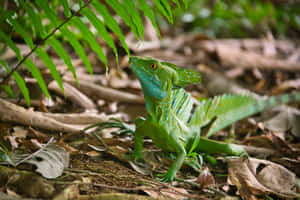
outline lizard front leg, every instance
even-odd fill
[[[143,146],[143,136],[136,131],[134,135],[134,148],[133,152],[126,156],[130,159],[133,160],[142,160],[143,158],[142,152]]]
[[[171,165],[167,173],[163,174],[156,175],[160,178],[157,179],[162,182],[169,182],[173,181],[176,177],[176,174],[181,167],[185,159],[186,155],[186,151],[182,144],[175,139],[175,142],[174,140],[172,141],[176,143],[175,147],[176,145],[177,152],[177,156],[176,158]]]
[[[134,148],[133,152],[129,155],[127,155],[128,158],[132,160],[142,160],[143,158],[142,152],[143,146],[143,134],[140,133],[140,128],[143,123],[145,120],[144,118],[140,117],[135,120],[136,128],[135,132],[134,133]]]

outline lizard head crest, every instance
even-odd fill
[[[171,81],[172,85],[176,87],[184,87],[190,84],[200,83],[201,79],[201,75],[197,72],[189,69],[181,68],[171,63],[165,62],[161,62],[149,57],[131,57],[129,62],[131,67],[135,73],[142,84],[146,81],[150,84],[150,81],[154,85],[161,87],[166,81]]]

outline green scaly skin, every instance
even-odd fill
[[[140,118],[136,119],[135,142],[135,147],[131,156],[136,159],[142,159],[143,137],[146,136],[150,137],[155,145],[166,151],[175,152],[177,156],[166,174],[159,175],[162,181],[171,181],[175,179],[177,172],[181,167],[187,154],[193,152],[222,153],[230,155],[241,155],[246,152],[241,146],[233,144],[227,144],[211,140],[205,137],[200,137],[201,127],[210,126],[206,135],[211,136],[219,130],[241,119],[261,111],[269,107],[284,103],[300,100],[300,93],[289,95],[284,95],[277,97],[272,97],[266,100],[258,101],[249,96],[233,95],[223,95],[210,100],[201,102],[191,117],[191,111],[193,103],[190,96],[182,87],[191,84],[199,83],[202,80],[200,74],[191,70],[180,68],[173,64],[164,62],[160,62],[152,58],[130,57],[130,66],[135,73],[141,84],[144,96],[148,114],[146,119]]]
[[[172,181],[176,178],[176,173],[181,167],[188,154],[194,152],[219,153],[238,156],[246,153],[242,146],[232,144],[228,144],[211,140],[206,137],[200,137],[201,129],[208,137],[225,127],[239,120],[281,103],[286,103],[300,100],[300,93],[296,93],[291,95],[284,95],[259,101],[249,96],[233,95],[224,95],[201,101],[193,113],[192,112],[193,103],[190,95],[183,89],[186,85],[199,83],[202,80],[200,74],[192,70],[180,68],[173,64],[164,62],[160,62],[152,58],[130,57],[130,66],[135,73],[141,84],[147,110],[147,115],[146,119],[140,117],[135,121],[136,127],[134,134],[135,136],[135,145],[134,150],[129,157],[136,160],[142,159],[143,137],[146,136],[150,137],[155,145],[164,150],[169,152],[173,152],[177,154],[176,159],[174,160],[167,173],[159,175],[161,182]]]

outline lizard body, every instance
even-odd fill
[[[142,138],[146,136],[150,137],[155,145],[164,150],[177,153],[177,157],[169,169],[167,173],[162,175],[162,181],[171,181],[176,177],[176,173],[180,168],[187,154],[194,151],[203,151],[211,153],[225,153],[233,155],[240,155],[245,152],[241,147],[233,144],[220,143],[200,136],[202,127],[209,126],[207,136],[210,136],[225,127],[239,120],[281,103],[287,103],[293,101],[300,100],[300,93],[296,93],[292,95],[284,95],[263,100],[258,101],[251,96],[231,95],[223,95],[201,102],[192,114],[193,102],[189,94],[182,88],[187,85],[199,83],[202,80],[200,74],[192,70],[180,68],[173,64],[164,62],[160,62],[152,58],[130,57],[130,66],[141,83],[148,114],[146,119],[139,118],[136,122],[135,139],[135,148],[133,154],[134,158],[143,158],[141,153],[143,144]]]
[[[174,160],[167,173],[160,175],[162,181],[171,181],[175,179],[177,171],[181,168],[185,158],[192,152],[221,153],[238,156],[246,152],[242,146],[214,141],[207,138],[223,128],[239,120],[281,103],[287,103],[300,100],[300,93],[288,94],[269,98],[265,100],[257,100],[250,96],[234,95],[226,95],[218,96],[208,100],[202,100],[193,112],[193,102],[191,96],[183,89],[186,85],[200,83],[201,77],[199,73],[195,71],[178,67],[170,63],[158,61],[152,58],[135,57],[131,57],[129,62],[131,68],[136,75],[142,87],[147,111],[147,118],[138,117],[135,122],[136,126],[135,130],[131,130],[125,126],[118,126],[125,131],[134,132],[135,140],[135,145],[134,150],[130,156],[133,159],[142,159],[143,137],[147,136],[151,138],[154,144],[163,150],[176,153],[176,159]],[[207,137],[199,137],[204,132]]]

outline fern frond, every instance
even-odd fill
[[[69,4],[68,6],[68,1],[66,0],[59,0],[59,2],[63,5],[64,11],[64,13],[66,17],[70,17],[72,15],[70,9]]]
[[[18,0],[18,1],[20,4],[25,10],[28,14],[31,21],[34,27],[33,30],[34,30],[40,34],[38,35],[42,37],[42,38],[46,36],[46,32],[43,25],[42,25],[40,17],[37,13],[37,11],[33,4],[30,2],[26,2],[25,4],[24,0]]]
[[[14,98],[14,94],[11,88],[7,85],[0,85],[0,92],[1,90],[1,89],[5,91],[5,92],[8,96],[10,98]]]
[[[47,40],[47,41],[50,45],[63,60],[67,66],[68,68],[72,73],[76,81],[78,82],[77,77],[74,66],[73,65],[71,61],[71,59],[68,54],[65,50],[60,42],[52,37]]]
[[[118,60],[118,54],[117,49],[112,38],[109,34],[105,26],[101,20],[87,7],[83,9],[82,9],[81,13],[85,15],[93,25],[96,29],[98,33],[103,39],[112,49],[116,57],[117,62]]]
[[[51,59],[48,55],[43,49],[39,48],[37,48],[35,53],[41,58],[44,63],[48,68],[49,69],[51,74],[58,84],[60,88],[63,92],[64,94],[64,90],[62,80],[59,73],[58,72],[55,65]]]
[[[34,48],[34,44],[31,37],[30,37],[22,27],[17,21],[16,19],[12,18],[12,16],[9,16],[8,18],[8,22],[11,23],[16,32],[17,32],[21,35],[28,46],[32,49]]]
[[[132,0],[122,0],[124,6],[128,13],[129,14],[130,12],[132,20],[135,25],[137,28],[139,35],[139,36],[143,41],[144,37],[144,30],[142,20]]]
[[[154,15],[150,7],[146,2],[145,0],[137,0],[141,9],[144,13],[150,20],[153,26],[156,30],[157,33],[160,38],[161,38],[160,32],[158,28],[158,26],[155,19]]]
[[[19,60],[23,59],[22,58],[20,50],[15,44],[5,33],[0,30],[0,39],[1,39],[15,52],[18,59]]]
[[[82,21],[78,18],[73,18],[70,22],[79,29],[82,34],[85,38],[94,52],[98,55],[99,59],[103,61],[103,62],[107,67],[107,60],[104,54],[102,49],[99,45],[97,41],[95,39],[93,34]]]
[[[119,27],[117,22],[116,21],[111,15],[107,9],[103,4],[101,4],[97,1],[92,1],[92,3],[91,3],[93,7],[103,18],[106,24],[119,38],[122,44],[128,55],[130,55],[130,54],[129,50],[125,41],[125,37]]]
[[[173,23],[173,18],[170,5],[169,4],[167,0],[153,0],[158,9],[163,15],[167,17],[168,21],[171,21],[169,22]]]
[[[117,0],[105,0],[107,4],[111,6],[116,12],[124,21],[131,29],[137,39],[141,39],[139,38],[139,34],[136,26],[135,25],[132,21],[131,16],[130,18],[130,13],[128,13],[123,5]]]
[[[54,50],[64,61],[69,70],[71,71],[77,81],[76,73],[70,57],[63,47],[60,41],[58,41],[57,36],[61,37],[70,44],[81,59],[90,73],[93,73],[91,64],[76,34],[70,31],[69,27],[73,26],[78,29],[83,36],[81,39],[85,40],[91,48],[105,65],[107,70],[107,59],[101,47],[88,27],[78,16],[86,17],[95,28],[100,36],[108,45],[113,51],[118,63],[118,51],[113,39],[107,29],[107,28],[116,34],[126,52],[130,57],[130,53],[125,41],[125,37],[118,24],[105,5],[97,0],[85,0],[87,1],[78,0],[78,9],[71,13],[70,1],[66,0],[58,0],[53,3],[52,1],[42,0],[29,1],[21,0],[15,0],[18,9],[14,10],[5,10],[0,6],[1,18],[1,23],[9,22],[11,34],[0,29],[0,39],[8,45],[16,54],[19,63],[7,70],[8,75],[3,78],[0,85],[3,90],[10,91],[4,86],[11,75],[14,78],[21,90],[28,105],[30,104],[28,91],[25,82],[17,71],[24,64],[29,70],[38,83],[45,95],[49,97],[49,93],[39,70],[29,57],[34,53],[40,57],[50,71],[52,76],[57,82],[62,91],[63,87],[61,78],[53,62],[45,50],[46,49],[38,46],[40,45],[49,44]],[[144,30],[142,20],[139,13],[140,10],[148,17],[160,37],[160,35],[151,6],[144,0],[121,0],[105,0],[108,5],[117,13],[130,28],[137,39],[143,39]],[[171,22],[173,21],[171,6],[168,0],[152,0],[160,12]],[[16,32],[20,35],[31,50],[28,54],[22,56],[18,47],[10,37]],[[65,19],[59,18],[56,10],[57,6],[62,6],[64,11]],[[179,8],[181,1],[186,5],[188,0],[173,0]],[[98,17],[88,6],[92,7],[102,18]],[[49,21],[45,26],[43,22],[45,19]],[[39,41],[39,45],[35,44],[34,41]]]
[[[12,76],[16,82],[20,89],[22,93],[27,104],[27,106],[30,106],[30,99],[29,92],[26,86],[26,84],[24,80],[20,75],[18,72],[14,71],[12,74]],[[6,69],[7,73],[10,73],[11,71],[7,65],[4,61],[0,60],[0,64]]]
[[[177,6],[177,7],[181,8],[181,5],[179,0],[173,0],[173,1]]]
[[[63,26],[60,30],[61,33],[66,36],[66,38],[69,42],[75,51],[82,60],[85,65],[87,69],[90,74],[93,74],[93,70],[90,62],[85,52],[83,47],[81,46],[80,42],[79,42],[74,34],[66,28],[64,27]]]
[[[32,59],[26,59],[24,62],[24,64],[29,70],[34,78],[37,80],[38,84],[44,93],[49,99],[50,97],[50,96],[46,85],[41,75],[40,71],[36,66],[31,60]]]
[[[56,13],[55,10],[50,8],[49,6],[49,2],[44,0],[40,1],[42,0],[35,0],[35,2],[39,7],[43,9],[46,15],[53,25],[52,24],[53,28],[55,25],[55,27],[59,26],[60,23]]]

